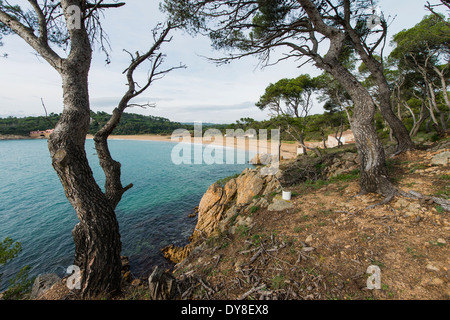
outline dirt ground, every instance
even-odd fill
[[[192,289],[194,299],[348,299],[445,300],[450,299],[449,271],[450,265],[450,223],[449,214],[431,200],[413,200],[399,195],[389,203],[370,209],[365,208],[384,199],[372,194],[359,196],[358,178],[348,180],[322,184],[318,183],[302,184],[293,189],[294,208],[279,212],[272,212],[262,209],[247,214],[254,222],[250,227],[238,228],[234,234],[225,232],[207,240],[204,246],[192,255],[189,264],[175,272],[179,278],[188,280],[193,273],[204,281]],[[387,161],[394,184],[404,191],[414,190],[426,195],[449,197],[449,166],[431,167],[430,160],[435,153],[418,150],[405,153]],[[374,278],[367,271],[369,266],[379,267],[381,284],[368,290],[368,277]],[[194,286],[194,282],[187,282]]]
[[[342,179],[297,184],[292,190],[293,208],[277,212],[257,208],[243,213],[252,223],[248,226],[242,226],[215,234],[193,251],[183,264],[175,267],[174,274],[178,282],[176,299],[221,300],[247,299],[254,300],[274,299],[339,300],[450,300],[450,222],[449,213],[431,199],[414,200],[403,196],[397,196],[387,204],[368,209],[366,208],[383,200],[381,196],[371,194],[359,196],[358,176],[348,176]],[[387,161],[390,176],[396,186],[403,191],[415,190],[425,195],[450,198],[450,166],[431,166],[431,158],[445,149],[434,152],[421,150],[404,153]],[[130,300],[144,300],[149,298],[147,279],[135,279],[125,286],[124,294],[117,299]],[[49,292],[44,299],[70,298],[67,289],[61,284],[60,292]],[[374,277],[367,272],[369,267],[379,268],[380,283],[367,281]]]

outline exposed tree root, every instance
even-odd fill
[[[399,194],[400,194],[405,197],[412,199],[418,199],[431,200],[435,203],[441,206],[445,211],[450,212],[450,202],[449,200],[437,197],[429,196],[424,195],[418,192],[412,190],[407,193],[403,191],[399,190]]]
[[[450,202],[449,200],[437,197],[429,196],[424,195],[416,191],[412,190],[408,192],[398,189],[397,189],[385,197],[382,201],[372,205],[366,207],[365,210],[372,209],[378,206],[388,204],[396,195],[400,195],[407,198],[411,199],[415,199],[432,200],[432,202],[437,204],[441,206],[445,211],[450,212]],[[365,194],[360,192],[356,197]]]
[[[399,148],[399,146],[397,146],[397,148],[395,152],[388,157],[391,158],[391,159],[405,152],[410,151],[414,151],[416,148],[416,146],[412,147],[413,146]]]
[[[390,194],[385,197],[382,201],[375,204],[369,206],[365,208],[365,210],[372,209],[378,206],[387,204],[388,203],[397,195],[397,189]]]

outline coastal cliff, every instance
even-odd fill
[[[222,185],[215,183],[210,186],[200,201],[198,208],[198,220],[193,233],[189,238],[190,242],[186,247],[178,247],[171,245],[161,250],[165,257],[175,263],[179,263],[183,261],[195,247],[204,240],[208,239],[213,234],[224,230],[229,226],[230,222],[234,222],[238,218],[240,213],[249,212],[254,208],[260,208],[269,206],[267,197],[281,190],[281,186],[276,176],[272,175],[264,177],[261,173],[261,168],[251,169],[247,168],[237,178],[231,178]]]
[[[324,156],[320,158],[305,158],[281,161],[274,175],[265,175],[262,171],[265,166],[256,161],[260,165],[253,169],[247,168],[236,178],[231,177],[221,184],[217,183],[212,184],[203,196],[198,207],[198,220],[193,233],[189,239],[190,243],[183,247],[170,245],[162,249],[165,258],[177,264],[183,262],[194,248],[212,236],[228,231],[234,233],[238,226],[249,226],[252,218],[243,218],[244,215],[266,208],[270,211],[281,211],[292,207],[291,201],[281,200],[281,194],[283,187],[287,188],[300,182],[331,178],[344,174],[349,174],[358,168],[359,160],[357,154],[353,152],[345,152],[337,156],[333,154]]]

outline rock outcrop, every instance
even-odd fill
[[[437,166],[445,166],[450,164],[450,152],[448,151],[444,151],[434,156],[431,160],[431,164]]]
[[[223,231],[225,226],[233,217],[237,217],[241,211],[255,206],[262,207],[267,207],[269,204],[265,197],[275,191],[280,191],[280,184],[275,176],[262,176],[260,167],[255,169],[246,169],[236,178],[230,179],[223,187],[216,182],[210,186],[202,198],[198,207],[198,220],[193,233],[190,238],[190,243],[184,247],[178,247],[170,245],[162,249],[164,256],[173,262],[179,263],[187,257],[198,241],[205,240],[215,232]]]
[[[54,274],[45,274],[43,275],[39,275],[35,280],[32,289],[31,295],[31,299],[36,299],[43,295],[46,292],[54,285],[59,282],[60,282],[61,278],[58,275]]]
[[[168,300],[172,299],[175,293],[176,289],[176,281],[174,277],[170,273],[166,272],[160,267],[156,266],[153,271],[148,280],[149,284],[149,292],[151,300]]]
[[[310,158],[302,157],[297,159],[280,162],[276,174],[264,175],[270,165],[245,170],[236,178],[230,179],[223,185],[215,183],[210,186],[202,198],[198,207],[198,220],[192,235],[189,239],[190,243],[184,247],[168,246],[162,249],[164,256],[175,263],[180,263],[185,260],[196,246],[216,233],[219,234],[227,230],[231,232],[236,231],[232,227],[243,225],[249,227],[253,222],[241,218],[241,214],[247,214],[265,207],[269,211],[282,211],[291,209],[293,204],[275,195],[281,191],[282,187],[287,187],[301,183],[308,180],[328,179],[343,174],[347,174],[359,168],[359,154],[345,151],[319,158]]]

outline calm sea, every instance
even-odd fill
[[[211,184],[219,179],[242,172],[249,164],[176,165],[171,162],[171,152],[176,144],[168,142],[150,141],[128,141],[112,140],[109,145],[114,158],[122,163],[122,181],[124,185],[133,183],[134,187],[125,194],[116,211],[120,227],[122,240],[122,254],[130,258],[131,270],[134,276],[147,276],[155,264],[168,264],[159,250],[169,244],[185,245],[196,223],[196,219],[187,217],[198,204],[203,194]],[[51,161],[45,140],[25,140],[21,141],[0,141],[0,241],[8,237],[21,243],[23,249],[19,256],[0,268],[1,278],[0,290],[4,290],[8,285],[8,281],[23,267],[27,265],[31,267],[30,275],[34,276],[45,273],[56,273],[63,277],[67,268],[73,263],[74,249],[72,230],[78,222],[75,212],[66,198],[61,184],[51,165]],[[88,139],[86,146],[89,161],[97,181],[103,189],[104,177],[96,156],[93,141]],[[224,149],[216,149],[217,155],[225,156]],[[246,153],[246,159],[250,160],[252,155]],[[243,152],[236,150],[236,155]]]

